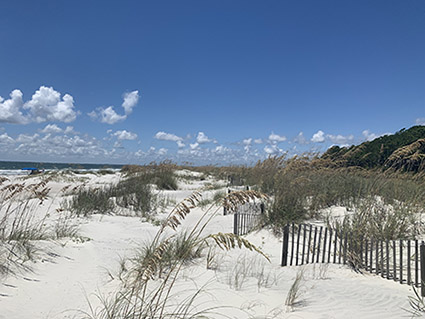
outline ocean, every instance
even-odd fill
[[[66,170],[68,169],[85,171],[90,170],[95,170],[108,169],[117,170],[121,169],[123,165],[109,164],[96,164],[74,163],[62,163],[40,162],[31,162],[9,161],[0,161],[0,175],[25,175],[29,174],[29,171],[22,170],[22,168],[27,168],[29,167],[47,171],[56,170]]]

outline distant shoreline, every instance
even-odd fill
[[[0,170],[20,170],[25,167],[33,167],[41,169],[51,170],[74,169],[81,169],[85,170],[98,169],[120,169],[125,165],[121,164],[120,165],[116,164],[99,164],[77,163],[65,163],[43,162],[16,161],[0,161]]]

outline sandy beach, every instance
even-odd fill
[[[212,309],[208,316],[213,318],[401,318],[410,315],[405,309],[409,309],[408,297],[414,294],[409,285],[401,285],[367,273],[361,274],[354,272],[346,265],[320,264],[280,267],[282,240],[266,229],[252,232],[244,237],[259,248],[270,258],[270,262],[257,253],[242,249],[235,249],[228,252],[214,248],[214,261],[208,270],[206,266],[206,252],[189,264],[184,266],[170,296],[170,303],[177,303],[194,291],[201,290],[194,304],[196,309]],[[142,244],[153,239],[159,227],[138,217],[96,214],[88,217],[70,217],[79,228],[78,235],[71,238],[37,241],[37,253],[33,260],[27,262],[31,269],[2,277],[0,291],[1,319],[41,318],[81,318],[102,306],[100,300],[118,289],[120,282],[120,260],[131,258]],[[46,218],[46,223],[53,223],[63,211],[58,210],[61,202],[67,195],[60,190],[67,186],[75,187],[82,183],[87,187],[97,187],[117,182],[121,177],[119,172],[100,176],[96,174],[70,175],[62,179],[58,178],[49,182],[50,192],[47,199],[36,205],[33,214],[38,218]],[[179,181],[178,191],[157,191],[160,196],[179,201],[190,195],[195,190],[202,190],[207,183],[219,181],[206,180]],[[221,232],[232,232],[232,215],[223,216],[221,207],[204,230],[205,234]],[[296,276],[300,271],[304,272],[296,302],[292,307],[284,304]],[[197,208],[192,209],[177,232],[191,229],[207,208]],[[41,176],[28,179],[19,176],[9,176],[2,186],[15,183],[36,183],[42,180]],[[165,213],[158,213],[157,219],[164,218],[172,206],[162,208]],[[213,191],[204,191],[205,198],[212,195]],[[336,213],[342,209],[335,207]]]

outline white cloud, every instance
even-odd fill
[[[258,139],[254,139],[254,143],[257,144],[262,144],[263,142],[264,141],[260,138]]]
[[[425,125],[425,117],[421,118],[417,118],[415,121],[415,124],[418,125]]]
[[[193,143],[195,144],[190,144],[190,148],[193,150],[197,149],[199,147],[199,143]]]
[[[24,134],[20,134],[16,140],[19,143],[32,143],[38,140],[39,136],[39,134],[29,135]]]
[[[70,157],[74,157],[86,159],[91,158],[95,159],[108,154],[107,150],[104,149],[95,138],[88,136],[75,136],[69,137],[65,135],[54,135],[48,134],[42,137],[41,138],[38,134],[30,135],[20,134],[16,140],[19,144],[13,151],[21,156],[26,156],[35,157],[42,156],[46,158],[52,158],[56,159],[60,158],[67,159]]]
[[[154,138],[160,140],[171,141],[176,142],[181,141],[184,139],[174,134],[164,132],[160,131],[155,134]]]
[[[373,133],[368,130],[364,130],[362,133],[362,134],[367,141],[371,141],[377,138],[379,136],[374,133]]]
[[[281,136],[272,132],[269,136],[269,138],[268,138],[271,142],[275,142],[277,143],[286,141],[287,138],[285,136]]]
[[[33,95],[31,100],[24,104],[24,109],[28,109],[32,117],[31,120],[39,123],[49,121],[71,122],[76,119],[77,113],[74,109],[74,101],[72,96],[66,93],[61,100],[61,94],[50,87],[41,86]]]
[[[134,107],[138,102],[139,98],[138,90],[136,90],[129,93],[125,93],[123,97],[124,99],[122,106],[124,108],[126,116],[127,115],[131,113]]]
[[[178,148],[184,148],[186,146],[184,142],[183,144],[183,142],[179,140],[175,143],[177,143]]]
[[[277,144],[274,144],[270,145],[266,145],[264,148],[264,150],[267,154],[272,155],[273,155],[284,152],[283,151],[283,150],[278,147]]]
[[[158,155],[163,156],[167,154],[168,150],[164,148],[160,148],[157,153]]]
[[[354,140],[354,136],[352,135],[344,136],[339,134],[337,135],[331,135],[329,134],[325,136],[333,143],[338,144],[346,144],[353,141]]]
[[[62,131],[62,129],[55,124],[49,124],[45,126],[44,129],[41,130],[42,133],[61,133]]]
[[[72,126],[67,126],[64,131],[65,134],[75,134],[78,133],[74,131],[74,127]]]
[[[252,140],[254,139],[250,138],[246,138],[248,139],[244,139],[243,142],[244,145],[251,145],[252,144]]]
[[[6,133],[4,133],[0,135],[0,144],[13,144],[15,142],[13,138],[12,138]]]
[[[311,139],[311,141],[317,143],[321,143],[325,141],[325,135],[323,131],[320,130],[316,133],[315,133]]]
[[[94,120],[98,120],[99,118],[102,123],[111,124],[111,125],[121,121],[125,120],[129,114],[131,114],[134,107],[137,103],[139,99],[138,90],[132,92],[124,94],[123,99],[124,97],[124,101],[121,106],[124,108],[125,114],[121,115],[115,111],[114,106],[110,106],[105,109],[105,108],[100,107],[93,111],[87,114]]]
[[[294,138],[294,142],[298,144],[307,144],[308,142],[305,137],[302,131]]]
[[[22,92],[19,90],[13,90],[10,94],[10,99],[6,100],[0,96],[0,122],[3,122],[15,124],[25,124],[29,121],[24,116],[20,110],[23,106]]]
[[[196,137],[196,142],[200,144],[211,142],[213,141],[207,137],[209,136],[206,136],[204,132],[198,132],[197,139]]]
[[[117,137],[118,140],[133,140],[137,139],[138,135],[135,133],[130,132],[125,130],[121,130],[119,131],[115,131],[117,132],[110,134],[113,136]]]

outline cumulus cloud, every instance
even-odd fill
[[[23,98],[23,93],[17,89],[10,94],[10,99],[6,100],[0,96],[0,122],[12,123],[15,124],[26,124],[32,122],[42,123],[47,121],[66,122],[71,122],[76,119],[77,113],[74,109],[74,100],[72,96],[66,93],[61,99],[61,94],[50,87],[41,86],[32,96],[31,100],[24,103]],[[28,111],[24,114],[21,110],[25,110]]]
[[[262,144],[263,142],[264,141],[260,138],[258,139],[254,139],[254,143],[257,144]]]
[[[49,133],[61,133],[63,130],[55,124],[47,124],[41,131],[41,132],[46,134]]]
[[[415,121],[415,124],[418,125],[425,125],[425,117],[421,118],[417,118]]]
[[[177,143],[178,148],[183,148],[187,145],[186,144],[179,140],[175,143]]]
[[[99,119],[101,123],[111,124],[111,125],[124,120],[128,117],[125,115],[120,115],[116,113],[112,106],[110,106],[105,109],[103,108],[97,108],[96,110],[89,113],[87,114],[94,120],[95,120]]]
[[[120,130],[113,133],[111,135],[116,137],[119,140],[133,140],[137,139],[138,135],[135,133],[130,132],[125,130]]]
[[[317,143],[323,143],[325,140],[325,135],[323,131],[320,130],[316,133],[315,133],[311,139],[312,142]]]
[[[31,116],[31,120],[39,123],[49,121],[71,122],[76,119],[77,113],[74,109],[74,100],[72,96],[66,93],[61,100],[61,94],[50,87],[41,86],[33,95],[30,101],[26,102],[23,108],[29,110]]]
[[[168,150],[164,148],[160,148],[157,152],[158,155],[163,156],[167,154]]]
[[[367,141],[371,141],[377,138],[378,136],[377,134],[373,133],[368,130],[364,130],[362,133],[362,134]]]
[[[251,138],[246,138],[248,139],[244,139],[242,143],[245,145],[247,145],[247,146],[252,144],[252,140],[254,139]]]
[[[127,115],[128,115],[133,112],[132,111],[134,107],[138,102],[139,98],[139,94],[138,90],[136,90],[129,93],[125,93],[123,97],[124,99],[122,106],[124,108],[126,116]]]
[[[13,90],[10,94],[10,99],[5,100],[4,98],[0,96],[0,122],[10,123],[15,124],[26,124],[29,120],[22,114],[21,109],[24,103],[22,97],[24,96],[20,90]]]
[[[6,133],[4,133],[0,135],[0,144],[13,144],[15,142],[13,138],[12,138]]]
[[[283,150],[278,147],[277,144],[273,144],[271,145],[267,145],[264,147],[264,151],[269,155],[276,155],[280,153],[283,153]]]
[[[354,136],[352,135],[344,136],[339,134],[337,135],[333,135],[329,134],[325,136],[333,143],[336,144],[346,144],[351,142],[354,140]]]
[[[99,107],[95,110],[87,114],[94,120],[100,120],[100,122],[112,125],[118,122],[123,121],[127,118],[129,114],[131,114],[133,109],[137,103],[139,99],[138,91],[134,91],[129,93],[125,93],[123,97],[124,101],[122,104],[125,114],[121,115],[115,111],[114,106],[110,106],[106,108]]]
[[[298,144],[307,144],[308,142],[305,137],[302,131],[294,138],[294,142]]]
[[[75,134],[78,133],[74,131],[74,127],[72,126],[67,126],[64,131],[65,134]]]
[[[194,144],[190,144],[191,151],[192,150],[198,149],[199,145],[199,143],[192,143]]]
[[[37,134],[32,135],[20,134],[16,140],[16,146],[13,151],[20,156],[26,156],[37,157],[42,156],[46,158],[52,158],[56,159],[61,158],[65,159],[71,157],[84,158],[82,159],[93,158],[97,158],[100,156],[108,156],[108,151],[102,147],[98,141],[94,138],[89,136],[79,136],[53,135],[49,133],[42,137]]]
[[[183,139],[183,138],[171,133],[168,133],[160,131],[155,134],[154,138],[160,140],[171,141],[175,142],[182,141]]]
[[[208,136],[203,132],[198,132],[197,139],[196,137],[196,142],[200,144],[211,142],[213,141],[212,139],[208,138]]]
[[[271,142],[275,142],[277,143],[286,141],[288,139],[284,136],[281,136],[272,132],[269,136],[269,138],[268,138]]]

